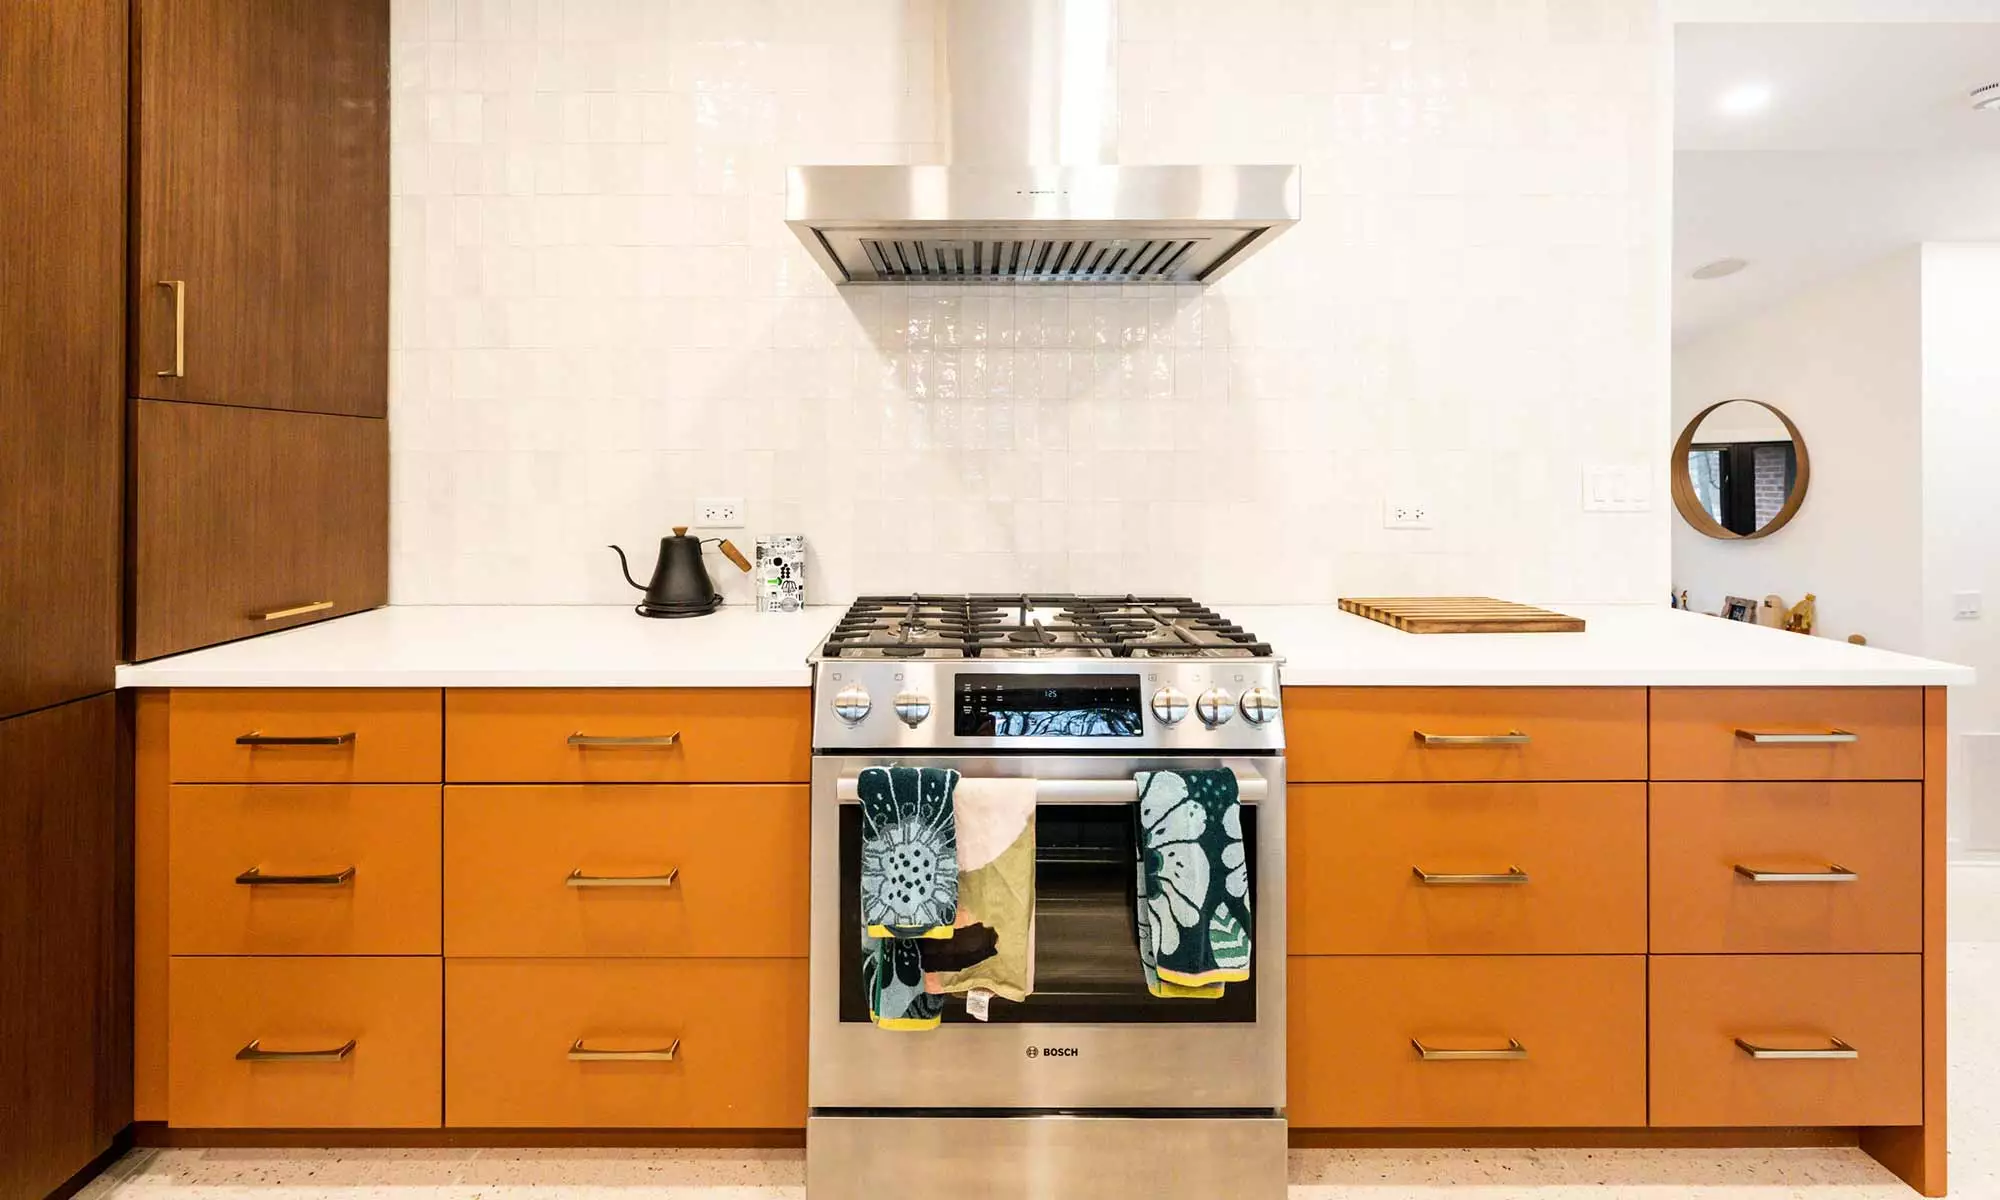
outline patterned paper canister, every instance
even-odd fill
[[[797,612],[805,605],[805,539],[802,534],[764,536],[757,540],[755,562],[757,611],[776,612]]]

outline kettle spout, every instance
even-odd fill
[[[629,564],[624,553],[621,548],[615,545],[608,546],[617,553],[621,566],[621,571],[629,584],[636,590],[645,591],[645,586],[637,583],[632,577],[629,570]]]

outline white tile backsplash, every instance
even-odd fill
[[[1123,162],[1300,162],[1307,194],[1302,222],[1216,287],[833,289],[782,222],[787,164],[938,162],[933,0],[393,0],[392,599],[399,603],[617,602],[629,598],[608,541],[643,559],[701,495],[743,496],[749,528],[725,532],[747,550],[763,531],[806,534],[815,602],[882,590],[1140,589],[1192,593],[1212,602],[1326,601],[1337,595],[1466,590],[1536,598],[1656,600],[1667,588],[1667,505],[1634,515],[1581,512],[1578,481],[1585,464],[1658,462],[1665,491],[1665,35],[1652,0],[1242,0],[1224,18],[1197,0],[1125,0],[1119,8]],[[1382,529],[1382,500],[1391,492],[1429,503],[1440,527],[1419,533]],[[749,601],[748,583],[717,556],[711,566],[733,601]]]

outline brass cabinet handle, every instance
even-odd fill
[[[1734,1041],[1735,1045],[1751,1058],[1763,1060],[1844,1060],[1857,1059],[1859,1055],[1857,1050],[1840,1039],[1829,1037],[1830,1046],[1823,1048],[1789,1048],[1764,1046],[1752,1043],[1738,1036]]]
[[[586,875],[580,868],[574,869],[565,879],[565,886],[572,888],[669,888],[676,885],[679,867],[673,867],[661,875],[609,876]]]
[[[1419,730],[1414,732],[1416,738],[1424,747],[1445,748],[1511,746],[1527,745],[1530,741],[1530,736],[1517,730],[1502,734],[1480,735],[1447,735],[1433,734]]]
[[[356,877],[356,867],[351,865],[336,872],[319,874],[266,874],[258,867],[252,867],[235,876],[235,884],[252,886],[338,887],[350,882]]]
[[[1858,741],[1858,735],[1849,731],[1835,729],[1819,733],[1784,733],[1762,732],[1738,728],[1735,732],[1737,739],[1757,745],[1823,745],[1850,744]]]
[[[1411,1038],[1411,1043],[1422,1061],[1446,1062],[1463,1061],[1518,1061],[1528,1058],[1527,1051],[1518,1040],[1509,1037],[1504,1048],[1447,1049],[1430,1047],[1415,1038]]]
[[[170,369],[155,372],[158,378],[183,378],[185,374],[185,328],[186,284],[184,280],[159,280],[156,285],[170,289],[174,307],[174,366]]]
[[[257,730],[236,737],[236,745],[256,747],[328,747],[350,745],[356,740],[356,733],[352,731],[337,734],[293,736],[266,735]]]
[[[260,1039],[252,1039],[233,1056],[238,1060],[256,1062],[338,1062],[347,1058],[355,1050],[357,1042],[351,1038],[336,1048],[317,1050],[289,1051],[277,1051],[261,1049]]]
[[[590,1062],[643,1061],[656,1062],[672,1062],[676,1060],[681,1043],[678,1037],[664,1048],[632,1050],[598,1050],[587,1048],[582,1038],[574,1041],[567,1054],[569,1061]]]
[[[330,599],[308,602],[295,606],[279,609],[250,613],[250,619],[269,622],[326,610],[335,607],[336,601]]]
[[[1529,882],[1529,875],[1517,866],[1510,866],[1505,873],[1468,873],[1460,874],[1427,872],[1421,868],[1413,866],[1411,870],[1420,883],[1429,886],[1515,885]]]
[[[679,731],[661,735],[617,736],[607,735],[588,735],[579,731],[568,735],[567,742],[568,746],[586,748],[625,748],[670,747],[677,745],[681,736]]]
[[[1801,872],[1769,871],[1756,869],[1739,863],[1734,865],[1734,872],[1753,883],[1787,884],[1849,883],[1858,881],[1858,874],[1838,864],[1830,864],[1825,871]]]

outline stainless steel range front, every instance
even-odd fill
[[[1282,1198],[1285,1190],[1285,777],[1277,663],[1268,646],[1188,599],[1054,596],[913,597],[860,599],[815,657],[808,1191],[812,1200],[878,1200],[885,1178],[900,1192],[1014,1200],[1103,1196],[1109,1180],[1139,1195],[1151,1184],[1200,1197]],[[862,825],[856,794],[860,772],[872,766],[951,766],[965,778],[1035,779],[1034,988],[1023,1003],[995,1000],[980,1021],[959,996],[945,996],[941,1025],[925,1032],[896,1032],[871,1024],[860,913]],[[1149,990],[1138,953],[1135,893],[1137,771],[1228,768],[1236,777],[1254,923],[1251,978],[1210,999],[1158,998]]]

